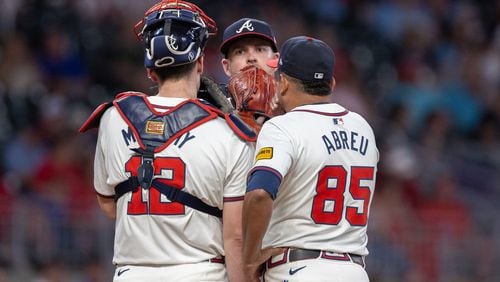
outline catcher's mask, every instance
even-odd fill
[[[145,45],[145,51],[144,64],[146,68],[157,68],[181,65],[193,62],[199,58],[205,47],[208,37],[215,34],[217,30],[215,21],[206,15],[200,8],[193,4],[185,1],[163,0],[152,7],[146,12],[144,18],[134,26],[134,31],[137,36]]]

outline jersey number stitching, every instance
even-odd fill
[[[140,187],[132,194],[132,198],[128,203],[128,215],[142,215],[146,214],[159,215],[181,215],[185,214],[185,205],[176,202],[164,201],[160,192],[154,188],[150,188],[148,197],[149,201],[143,199],[143,195],[141,187]],[[155,169],[154,174],[161,177],[161,182],[179,189],[183,189],[185,185],[185,164],[180,158],[174,157],[155,157],[153,164]],[[137,169],[141,163],[141,156],[134,156],[126,163],[125,167],[127,172],[131,173],[132,176],[137,176]],[[165,174],[161,175],[163,171]],[[167,174],[170,176],[165,176]]]
[[[348,175],[348,171],[342,166],[326,166],[318,173],[318,182],[316,188],[317,193],[313,200],[312,211],[311,216],[315,223],[320,224],[324,224],[335,225],[339,224],[343,216],[346,185]],[[361,180],[374,180],[374,167],[351,167],[349,186],[348,190],[354,200],[359,200],[363,201],[363,212],[358,212],[358,207],[347,206],[345,214],[347,221],[353,226],[365,226],[367,223],[369,201],[370,201],[372,191],[366,186],[361,186]]]

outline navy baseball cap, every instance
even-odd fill
[[[263,21],[255,19],[249,18],[243,18],[233,23],[224,30],[223,37],[223,41],[220,47],[220,52],[227,56],[227,52],[231,43],[238,39],[245,37],[250,37],[250,36],[262,38],[270,43],[272,48],[276,52],[278,50],[275,37],[273,32],[269,24]]]
[[[309,37],[303,36],[298,36],[288,39],[282,46],[279,59],[274,59],[267,62],[267,65],[274,68],[278,68],[279,71],[302,81],[322,81],[331,82],[333,75],[335,64],[335,56],[333,50],[323,41]]]

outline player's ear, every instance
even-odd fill
[[[227,58],[223,58],[221,61],[222,66],[225,73],[229,78],[231,75],[229,68],[229,60]]]
[[[158,81],[158,77],[157,76],[153,70],[149,68],[147,68],[147,74],[148,78],[154,82],[157,82]]]
[[[279,74],[280,77],[279,82],[279,95],[282,96],[285,94],[289,87],[289,82],[286,76],[284,75]]]
[[[336,85],[336,81],[334,77],[332,77],[332,80],[330,84],[331,88],[332,92],[333,90],[334,89]]]
[[[197,73],[201,74],[202,72],[203,74],[204,66],[204,55],[203,55],[199,57],[196,62],[197,66]]]

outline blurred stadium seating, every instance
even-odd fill
[[[345,1],[340,0],[216,1],[194,1],[217,21],[220,32],[209,44],[206,51],[206,73],[221,83],[227,80],[221,68],[218,48],[223,28],[240,17],[260,18],[271,24],[280,43],[294,35],[307,35],[320,38],[333,46],[337,58],[335,99],[348,108],[365,116],[375,129],[381,156],[376,192],[370,217],[368,271],[372,281],[445,282],[500,281],[500,180],[500,1],[409,0]],[[77,128],[98,104],[111,99],[120,91],[133,90],[155,95],[155,88],[148,80],[142,64],[142,49],[132,33],[132,26],[155,1],[117,0],[1,0],[0,6],[0,215],[0,281],[110,281],[112,276],[113,224],[97,207],[92,185],[92,171],[95,133],[77,135]]]

